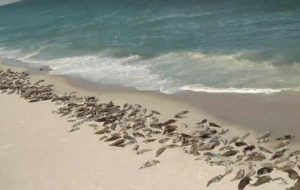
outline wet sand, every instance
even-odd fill
[[[300,143],[300,94],[288,92],[269,94],[230,94],[208,93],[187,91],[171,95],[162,94],[158,92],[150,91],[139,91],[135,89],[126,87],[102,85],[92,83],[79,79],[63,76],[56,76],[64,79],[70,85],[93,93],[98,92],[105,96],[112,97],[111,100],[117,100],[122,99],[122,95],[127,95],[126,101],[142,103],[143,101],[142,97],[150,99],[154,97],[161,99],[166,105],[162,106],[172,107],[172,105],[184,105],[178,109],[191,108],[198,112],[203,113],[213,119],[233,127],[241,128],[260,134],[266,131],[271,131],[275,137],[284,134],[294,134],[296,137],[295,141]]]
[[[96,84],[80,79],[67,76],[45,76],[47,73],[47,67],[42,72],[34,69],[29,70],[35,77],[40,78],[47,77],[47,81],[54,82],[58,80],[69,85],[65,86],[58,83],[55,87],[57,91],[62,91],[65,89],[71,91],[76,91],[82,94],[88,93],[97,95],[101,94],[106,101],[114,100],[120,103],[128,102],[133,103],[142,103],[146,100],[150,101],[154,97],[159,99],[166,104],[162,106],[157,106],[154,102],[148,106],[158,109],[163,109],[167,107],[174,109],[174,104],[177,109],[190,108],[197,112],[203,113],[210,118],[216,121],[221,122],[232,127],[242,128],[259,134],[270,130],[275,136],[279,136],[288,132],[296,136],[296,141],[300,143],[300,93],[288,92],[269,94],[237,94],[209,93],[185,91],[177,94],[168,95],[153,91],[139,91],[133,88],[119,86]],[[24,69],[17,67],[11,67],[18,69]],[[8,67],[3,64],[2,67]]]
[[[279,136],[286,133],[296,135],[296,140],[300,143],[300,94],[294,93],[259,94],[255,95],[247,94],[215,94],[201,93],[185,92],[174,96],[179,98],[179,99],[190,103],[202,109],[218,118],[231,124],[241,126],[256,131],[257,133],[261,133],[267,130],[272,132],[274,136]]]

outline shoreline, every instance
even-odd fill
[[[194,123],[197,119],[197,114],[202,115],[236,130],[245,131],[249,131],[257,136],[266,131],[272,131],[274,136],[279,136],[288,131],[296,136],[294,143],[300,146],[300,130],[298,130],[300,119],[300,93],[294,92],[284,92],[269,94],[242,94],[212,93],[185,91],[175,94],[166,94],[156,91],[141,91],[134,88],[114,85],[106,85],[95,83],[79,78],[63,75],[47,75],[49,70],[43,66],[43,72],[36,68],[29,68],[22,66],[13,66],[2,63],[0,66],[6,68],[14,68],[29,72],[33,78],[43,79],[45,76],[50,83],[55,83],[54,90],[60,93],[67,91],[75,91],[80,95],[92,95],[101,96],[106,101],[114,101],[121,104],[127,102],[134,104],[137,103],[143,104],[144,101],[149,102],[156,99],[165,104],[163,106],[173,109],[192,109]],[[153,103],[153,109],[160,109],[162,106],[157,106]],[[173,116],[169,114],[166,118]],[[165,110],[167,114],[170,111]],[[146,105],[151,107],[152,105]]]
[[[45,79],[47,84],[56,84],[53,86],[53,90],[58,93],[71,92],[76,92],[77,95],[84,96],[93,95],[101,98],[101,100],[107,102],[112,101],[118,104],[130,103],[133,104],[139,104],[143,105],[146,101],[146,106],[150,109],[156,109],[161,110],[166,113],[162,114],[164,119],[166,119],[173,116],[176,112],[180,110],[187,109],[191,110],[189,114],[191,114],[188,119],[195,123],[203,117],[228,125],[233,128],[242,129],[241,126],[236,125],[232,125],[221,120],[206,112],[199,107],[193,105],[193,104],[182,99],[176,95],[170,95],[161,93],[157,91],[140,91],[131,87],[127,87],[107,85],[100,85],[96,83],[91,83],[90,81],[86,81],[82,79],[69,76],[61,75],[47,75],[47,69],[41,72],[37,69],[30,69],[22,67],[18,67],[7,65],[1,65],[0,63],[0,68],[7,69],[17,69],[17,71],[25,71],[31,74],[31,78],[35,81]],[[156,104],[156,99],[161,104],[159,105]],[[172,111],[170,114],[170,109]]]
[[[97,95],[112,96],[112,100],[118,101],[119,97],[115,97],[119,94],[127,96],[134,96],[138,98],[144,97],[147,99],[156,98],[168,102],[167,106],[174,103],[176,104],[180,103],[183,109],[186,107],[192,108],[198,113],[203,113],[208,116],[213,120],[235,128],[251,131],[253,133],[259,134],[268,131],[273,131],[275,136],[281,136],[286,130],[295,135],[297,143],[300,143],[300,130],[298,130],[300,119],[300,92],[285,92],[266,94],[211,93],[187,91],[183,91],[175,94],[165,94],[158,91],[144,91],[138,90],[132,87],[127,87],[115,85],[106,85],[95,83],[79,78],[63,75],[47,75],[47,68],[43,72],[33,69],[29,69],[28,71],[33,74],[41,77],[44,76],[54,81],[57,79],[62,80],[79,92],[91,93]],[[132,100],[131,98],[122,101],[121,103]],[[137,99],[133,98],[134,100],[130,103],[134,103]],[[62,88],[57,90],[61,92]],[[110,98],[106,98],[107,102]]]
[[[194,108],[197,112],[204,113],[214,120],[223,123],[232,127],[251,131],[253,133],[259,134],[268,131],[272,131],[275,136],[279,136],[286,131],[296,135],[296,141],[300,143],[300,130],[298,130],[300,119],[300,93],[296,92],[284,92],[269,94],[245,94],[223,93],[212,93],[200,92],[184,91],[174,94],[166,94],[156,91],[142,91],[129,87],[96,84],[78,78],[67,76],[54,76],[55,77],[64,78],[69,84],[77,88],[95,92],[104,91],[104,93],[135,95],[159,98],[168,101],[184,104],[188,107]]]
[[[104,151],[108,154],[102,160],[107,166],[100,164],[105,172],[101,174],[105,180],[101,182],[100,188],[105,187],[109,189],[115,188],[118,189],[123,187],[115,185],[111,179],[112,175],[105,176],[112,169],[108,167],[112,158],[117,159],[124,157],[123,161],[120,161],[119,169],[117,173],[113,172],[122,182],[126,184],[126,189],[155,189],[182,189],[184,185],[196,184],[191,185],[191,189],[218,189],[226,187],[228,189],[238,185],[239,181],[231,182],[229,179],[233,178],[237,170],[242,168],[247,171],[248,169],[248,163],[241,163],[241,165],[235,163],[228,166],[233,169],[233,173],[225,174],[221,177],[227,178],[218,183],[214,183],[210,188],[205,187],[208,181],[217,174],[222,174],[224,169],[223,165],[215,167],[211,167],[208,163],[215,160],[214,156],[205,156],[201,153],[198,155],[192,151],[192,147],[181,147],[184,151],[176,149],[168,151],[163,156],[158,158],[162,163],[157,166],[138,171],[138,167],[146,161],[153,158],[153,150],[158,149],[161,145],[156,142],[148,144],[137,141],[145,147],[151,148],[151,154],[146,153],[140,156],[134,155],[131,149],[110,147],[105,143],[100,143],[97,139],[97,135],[93,135],[92,129],[86,127],[86,123],[79,127],[79,132],[73,125],[74,133],[66,133],[69,129],[63,127],[72,125],[67,122],[67,117],[58,117],[54,114],[51,114],[50,120],[46,121],[46,126],[45,130],[48,131],[52,120],[61,120],[57,124],[64,129],[65,133],[62,134],[62,128],[56,135],[51,136],[51,140],[57,141],[56,137],[61,135],[65,138],[70,138],[73,134],[81,136],[75,140],[74,138],[72,142],[81,147],[80,150],[85,151],[82,145],[77,144],[81,142],[80,138],[86,139],[87,137],[93,140],[92,149],[88,148],[87,154],[93,154],[92,152],[99,148],[95,143],[99,143],[101,147],[99,153],[95,153],[97,158],[103,157],[100,152]],[[201,128],[193,127],[197,122],[207,119],[221,125],[221,129],[230,129],[229,133],[224,135],[224,138],[231,140],[248,132],[252,133],[247,139],[247,145],[256,144],[256,139],[259,134],[248,128],[236,125],[230,125],[210,114],[200,109],[199,105],[194,106],[190,103],[188,103],[180,96],[171,96],[150,92],[143,92],[132,90],[127,91],[123,89],[100,90],[90,86],[83,88],[73,79],[67,77],[42,75],[38,72],[31,75],[30,83],[43,79],[47,80],[42,84],[54,84],[53,92],[58,93],[71,92],[76,91],[76,97],[90,96],[100,98],[101,103],[112,101],[116,105],[122,105],[127,103],[140,107],[135,104],[140,104],[149,110],[153,109],[158,111],[162,114],[157,116],[159,128],[163,127],[164,131],[173,125],[159,123],[174,117],[175,114],[183,110],[188,110],[187,117],[179,117],[176,122],[178,132],[182,135],[178,140],[178,133],[167,132],[167,137],[172,139],[175,146],[178,141],[184,143],[183,136],[188,135],[184,138],[195,138],[193,134],[197,131],[201,133],[205,130],[216,130],[220,132],[219,126],[212,127],[213,125],[200,124]],[[19,117],[32,118],[26,123],[33,126],[33,132],[39,118],[34,118],[33,114],[34,106],[41,106],[38,110],[44,110],[44,120],[47,120],[47,116],[54,108],[58,106],[50,101],[44,101],[30,104],[15,95],[0,94],[2,103],[12,104],[20,104],[21,107],[20,112],[25,111],[28,107],[32,107],[32,114],[30,111],[22,117],[20,113],[15,115],[17,121]],[[288,186],[280,186],[275,181],[252,189],[262,189],[266,188],[279,189],[292,186],[295,183],[284,176],[288,182]],[[272,178],[281,177],[282,173],[278,169],[272,173]],[[1,144],[2,150],[10,149],[11,143]],[[126,179],[129,175],[133,175],[142,181],[136,181],[132,179]],[[97,123],[95,130],[101,130],[105,126]],[[3,127],[4,135],[11,136],[13,131],[8,132]],[[264,145],[268,148],[273,147],[274,143],[278,143],[273,141],[268,144]],[[157,184],[153,184],[149,183],[149,179],[157,179]],[[176,180],[179,176],[179,180],[170,187],[169,182]],[[12,67],[0,65],[0,69],[4,70]],[[172,177],[170,178],[164,176],[166,169]],[[299,148],[299,144],[293,144],[290,148]],[[14,121],[6,121],[3,123],[12,122],[9,125],[5,124],[8,128]],[[182,169],[187,175],[187,180],[185,175],[181,176]],[[198,156],[200,161],[192,161]],[[61,103],[62,107],[66,106],[63,100]],[[16,71],[24,71],[21,67]],[[6,111],[2,110],[2,114],[6,115]],[[32,139],[31,146],[36,142]],[[87,164],[90,158],[85,158]],[[90,141],[86,145],[91,147]],[[98,162],[94,160],[92,166]],[[164,138],[160,134],[158,138]],[[131,160],[128,165],[128,157]],[[11,162],[8,158],[5,162]],[[15,114],[11,110],[10,114]],[[60,142],[56,144],[60,147]],[[70,148],[70,144],[65,148]],[[231,175],[228,179],[226,175]],[[142,187],[146,184],[147,188]],[[189,140],[189,143],[195,143]],[[249,157],[252,155],[243,155]],[[65,157],[71,155],[62,155]],[[255,167],[261,167],[260,164]],[[11,169],[6,167],[7,171]],[[85,131],[82,134],[81,130]],[[220,158],[217,155],[217,160]],[[194,168],[198,165],[197,169]],[[29,136],[32,134],[26,134]],[[190,157],[193,155],[196,157]]]

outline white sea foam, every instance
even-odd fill
[[[158,74],[151,72],[149,65],[143,63],[142,59],[136,55],[120,58],[93,56],[71,57],[58,59],[46,60],[42,60],[22,59],[23,62],[26,62],[35,67],[43,65],[44,66],[48,66],[52,69],[49,74],[54,75],[68,75],[78,77],[94,82],[105,84],[110,84],[127,86],[134,87],[141,90],[160,90],[166,93],[170,90],[171,82],[159,76]]]
[[[244,59],[236,58],[240,55],[209,55],[201,53],[188,52],[176,53],[174,52],[147,59],[137,55],[132,55],[125,57],[110,57],[105,54],[78,56],[55,59],[37,59],[42,48],[38,51],[25,53],[20,50],[12,51],[2,50],[0,51],[8,57],[24,62],[31,67],[49,66],[52,69],[49,74],[56,75],[69,75],[82,78],[97,83],[118,85],[134,87],[140,90],[155,90],[170,94],[188,90],[197,92],[220,93],[240,93],[244,94],[265,93],[263,94],[277,93],[282,91],[299,90],[299,83],[300,77],[298,74],[300,70],[299,64],[283,69],[268,63],[257,63]]]
[[[7,50],[3,47],[1,47],[0,50],[0,56],[5,58],[12,59],[19,59],[22,55],[21,50]]]
[[[3,5],[11,4],[23,1],[21,0],[0,0],[0,6],[5,6]]]
[[[197,84],[199,85],[189,85],[183,86],[179,88],[182,91],[191,91],[198,92],[217,93],[229,93],[248,94],[268,94],[277,93],[285,91],[300,91],[300,89],[299,88],[295,89],[287,88],[278,89],[264,88],[216,88],[208,87],[201,85]]]
[[[192,18],[201,17],[201,16],[213,14],[213,12],[202,12],[204,13],[190,14],[183,13],[179,14],[172,14],[168,15],[160,16],[157,17],[157,14],[156,17],[150,18],[149,18],[144,21],[138,22],[133,24],[133,25],[137,25],[149,23],[162,21],[171,19],[188,18]]]

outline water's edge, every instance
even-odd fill
[[[84,89],[90,91],[109,94],[118,94],[116,95],[128,94],[139,99],[139,95],[155,96],[164,98],[166,101],[171,100],[175,102],[182,102],[188,105],[188,107],[193,107],[211,115],[222,121],[231,125],[245,127],[260,133],[268,130],[273,132],[275,136],[288,132],[297,135],[297,142],[300,141],[300,132],[299,128],[300,118],[300,93],[292,92],[282,92],[274,94],[241,94],[215,93],[197,92],[185,91],[175,94],[164,94],[158,91],[141,91],[134,88],[115,85],[102,85],[98,83],[93,83],[89,81],[79,78],[66,75],[52,75],[48,77],[61,78],[64,80],[70,85],[80,89]],[[26,68],[31,74],[42,75],[47,75],[47,68],[43,68],[43,71],[31,68]]]

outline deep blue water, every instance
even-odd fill
[[[135,87],[142,90],[159,90],[166,93],[173,93],[183,90],[226,92],[276,92],[282,90],[300,90],[300,0],[200,0],[196,1],[168,0],[116,0],[24,0],[19,2],[0,6],[0,57],[5,58],[9,61],[25,64],[31,67],[49,66],[53,69],[49,74],[64,74],[81,77],[88,80],[104,84],[114,84]]]

